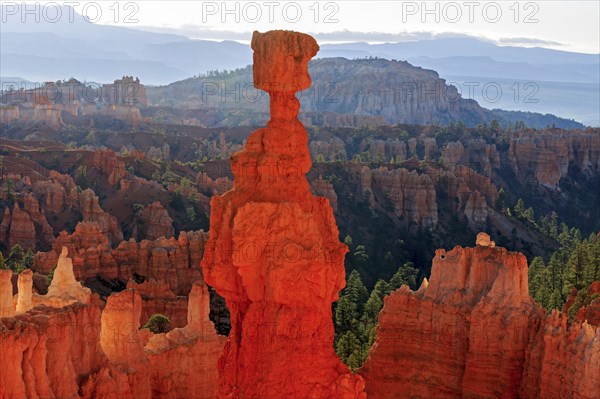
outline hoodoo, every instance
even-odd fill
[[[287,31],[272,31],[262,34],[255,31],[251,44],[254,54],[254,86],[268,92],[271,99],[271,118],[266,128],[255,130],[248,139],[245,149],[231,156],[231,164],[235,180],[233,189],[220,196],[215,195],[211,202],[210,237],[206,247],[202,264],[206,282],[213,287],[226,299],[231,315],[232,329],[219,361],[218,398],[365,398],[363,377],[352,374],[334,353],[332,342],[334,335],[330,303],[337,300],[339,290],[344,286],[344,256],[348,249],[340,241],[332,209],[327,199],[313,196],[305,176],[311,166],[307,132],[298,119],[299,103],[294,94],[298,91],[309,88],[308,62],[319,50],[317,43],[308,35]]]

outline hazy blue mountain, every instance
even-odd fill
[[[232,41],[193,40],[181,35],[152,32],[136,29],[136,24],[127,27],[92,24],[76,13],[71,23],[66,16],[73,11],[63,6],[59,23],[35,22],[32,17],[22,24],[19,18],[9,18],[3,23],[0,38],[0,68],[2,76],[16,76],[32,81],[52,81],[72,77],[93,82],[108,82],[123,75],[135,75],[146,85],[163,85],[214,70],[235,69],[252,63],[252,52],[248,45]],[[600,125],[599,97],[600,71],[600,54],[585,54],[541,48],[529,48],[499,45],[472,37],[441,37],[439,38],[397,43],[371,44],[365,43],[323,44],[317,58],[343,57],[348,59],[374,57],[409,61],[413,65],[435,70],[447,81],[470,82],[474,80],[483,86],[491,82],[510,86],[509,81],[524,83],[531,81],[539,86],[539,103],[518,103],[518,110],[556,113],[556,98],[569,99],[570,103],[558,108],[557,115],[584,121],[585,124]],[[2,5],[3,14],[7,5]]]

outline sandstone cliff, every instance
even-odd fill
[[[192,282],[198,278],[200,271],[198,265],[202,256],[204,246],[208,235],[203,232],[181,232],[178,239],[173,238],[167,239],[163,238],[152,241],[144,240],[139,243],[132,239],[128,241],[123,241],[114,249],[110,248],[107,240],[96,223],[92,222],[80,222],[72,235],[62,231],[53,244],[53,250],[45,253],[36,253],[33,269],[44,274],[50,272],[56,263],[63,246],[67,248],[73,259],[73,266],[76,279],[82,281],[95,276],[99,274],[109,279],[118,278],[128,282],[136,273],[147,278],[151,278],[167,282],[172,291],[180,295],[187,295],[191,287]]]
[[[360,174],[360,181],[363,194],[367,195],[370,204],[373,208],[376,202],[384,205],[389,203],[394,214],[399,218],[401,223],[407,225],[415,224],[430,229],[434,228],[438,221],[435,185],[429,176],[405,169],[388,169],[384,167],[374,170],[364,166]]]
[[[571,168],[575,168],[582,173],[587,175],[600,172],[600,135],[591,131],[574,131],[567,134],[560,132],[550,132],[544,135],[526,133],[521,135],[515,135],[511,137],[508,153],[508,162],[518,180],[524,183],[541,185],[556,189],[561,178],[565,177]]]
[[[452,251],[438,250],[433,261],[431,278],[416,293],[404,286],[385,299],[384,307],[380,314],[376,341],[361,372],[367,382],[367,394],[379,398],[411,397],[416,398],[454,398],[458,397],[481,398],[596,398],[600,388],[600,330],[583,322],[567,328],[566,317],[556,312],[548,315],[528,296],[527,263],[524,256],[493,245],[488,236],[482,233],[475,248],[455,247]]]

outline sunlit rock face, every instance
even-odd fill
[[[59,305],[63,302],[73,302],[90,303],[91,290],[76,280],[73,271],[73,264],[72,259],[68,257],[68,251],[66,247],[63,247],[54,273],[52,281],[48,289],[48,292],[44,299],[47,304],[50,301],[55,300]],[[60,305],[54,307],[60,307]]]
[[[231,315],[232,328],[219,362],[218,398],[364,398],[362,377],[352,374],[334,353],[332,342],[334,334],[331,307],[345,283],[343,259],[347,249],[339,240],[332,209],[327,199],[313,196],[305,176],[311,167],[307,133],[297,118],[299,106],[295,93],[311,86],[306,64],[320,49],[311,36],[287,31],[273,31],[262,34],[255,31],[252,41],[254,53],[254,84],[271,95],[271,118],[266,128],[258,129],[248,138],[245,149],[233,155],[231,161],[234,178],[234,188],[221,196],[214,196],[211,203],[210,237],[206,247],[202,264],[206,282],[213,287],[226,299]]]
[[[532,398],[597,398],[600,391],[600,330],[586,322],[576,322],[568,328],[565,315],[555,312],[548,314],[528,296],[527,260],[524,256],[496,246],[487,233],[479,233],[474,248],[456,247],[450,251],[438,249],[433,260],[431,279],[414,292],[404,286],[387,297],[380,315],[376,341],[360,374],[364,376],[369,397],[382,398]]]

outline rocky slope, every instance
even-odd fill
[[[452,251],[438,250],[434,259],[430,281],[425,280],[419,290],[414,293],[405,285],[385,299],[384,307],[380,314],[376,340],[371,350],[369,358],[360,373],[366,378],[368,395],[379,398],[411,397],[416,398],[501,398],[510,397],[533,398],[596,398],[600,388],[600,328],[583,321],[567,327],[566,315],[555,312],[547,314],[528,296],[527,263],[523,254],[508,252],[505,248],[496,247],[487,234],[481,233],[477,238],[477,247],[471,248],[455,247]]]

